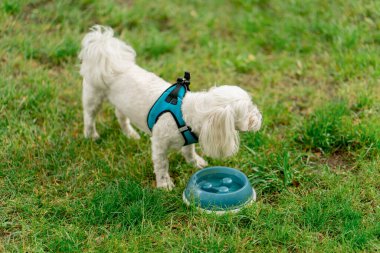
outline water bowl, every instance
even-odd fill
[[[216,167],[210,167],[200,170],[193,174],[183,193],[183,200],[188,205],[193,204],[202,211],[209,212],[214,212],[219,214],[227,212],[238,212],[243,207],[250,204],[256,200],[256,194],[249,181],[246,175],[239,170],[227,167],[218,166]]]

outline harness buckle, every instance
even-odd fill
[[[186,124],[185,126],[178,128],[181,133],[186,131],[190,129],[189,128]]]

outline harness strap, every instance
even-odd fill
[[[150,110],[148,114],[147,122],[150,130],[152,130],[154,125],[158,120],[161,115],[167,112],[171,113],[171,114],[175,121],[179,130],[185,141],[185,146],[191,144],[198,142],[197,136],[192,132],[190,127],[186,125],[185,121],[183,119],[182,110],[181,112],[182,101],[187,91],[189,91],[190,77],[190,73],[186,72],[184,78],[178,78],[176,83],[174,84],[165,91],[163,93],[157,100]]]
[[[176,105],[178,101],[178,98],[179,92],[182,86],[182,85],[178,83],[174,85],[176,85],[176,86],[174,90],[170,93],[169,94],[165,100],[167,102],[171,104]]]
[[[165,100],[167,102],[176,105],[177,103],[177,99],[179,95],[179,91],[181,87],[185,87],[186,89],[186,91],[190,91],[189,84],[190,86],[190,72],[185,72],[184,74],[184,78],[177,78],[176,87],[168,96]]]

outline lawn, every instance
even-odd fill
[[[186,1],[59,0],[1,0],[0,8],[0,252],[297,252],[375,252],[380,250],[380,0],[274,0]],[[111,105],[104,106],[98,118],[98,129],[101,139],[95,142],[84,139],[82,132],[81,87],[78,55],[81,39],[94,23],[113,27],[117,36],[131,44],[136,50],[138,64],[172,82],[186,70],[192,72],[192,90],[204,90],[216,84],[236,84],[249,91],[264,116],[263,128],[257,133],[242,133],[240,152],[233,157],[223,160],[207,159],[210,165],[224,165],[238,168],[247,174],[258,195],[257,203],[237,214],[221,216],[202,214],[183,204],[181,194],[190,176],[197,170],[176,153],[170,154],[170,170],[177,187],[171,192],[156,189],[152,165],[149,135],[142,135],[141,141],[129,140],[121,133]]]

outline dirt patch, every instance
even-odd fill
[[[356,166],[354,157],[348,152],[347,152],[339,150],[329,154],[325,154],[321,152],[317,151],[315,151],[310,155],[306,156],[302,158],[308,165],[314,166],[323,165],[327,165],[331,170],[335,172],[342,171],[349,171],[355,169]]]
[[[329,156],[324,158],[322,158],[322,162],[323,162],[329,166],[332,170],[351,170],[355,168],[354,159],[350,153],[338,151],[333,153]]]

